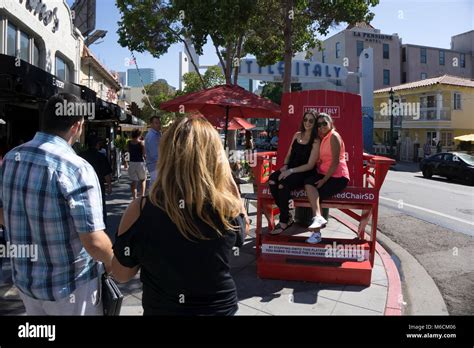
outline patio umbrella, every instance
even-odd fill
[[[160,104],[160,109],[173,112],[187,112],[198,111],[209,119],[216,118],[225,119],[225,137],[224,148],[227,144],[227,135],[229,127],[229,121],[235,117],[246,118],[280,118],[280,106],[265,98],[260,97],[252,93],[237,85],[219,85],[219,86],[188,94]]]
[[[249,130],[255,128],[256,126],[242,118],[238,117],[235,117],[229,121],[227,129],[230,130]],[[225,129],[225,120],[223,120],[212,116],[208,118],[209,122],[219,129]]]
[[[474,134],[467,134],[469,135],[464,135],[456,137],[453,139],[460,141],[473,142],[474,140]]]

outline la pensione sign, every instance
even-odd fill
[[[38,20],[42,22],[46,26],[53,22],[52,32],[54,33],[58,30],[59,24],[59,20],[57,16],[57,11],[58,11],[57,7],[52,9],[48,9],[47,5],[42,1],[46,0],[19,0],[20,5],[21,4],[25,3],[25,8],[29,11],[35,16],[37,16]]]

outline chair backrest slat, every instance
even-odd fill
[[[283,165],[284,159],[291,144],[290,144],[293,134],[298,131],[302,120],[304,111],[311,109],[321,112],[326,112],[332,116],[337,131],[342,136],[345,146],[347,157],[349,172],[351,177],[350,186],[362,187],[363,183],[363,151],[362,128],[361,99],[359,95],[348,93],[334,91],[318,90],[285,93],[282,97],[282,112],[280,121],[279,136],[279,144],[277,152],[277,168]]]

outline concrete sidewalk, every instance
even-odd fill
[[[237,315],[373,315],[398,314],[389,308],[396,306],[392,300],[396,297],[401,298],[401,288],[397,270],[388,254],[378,245],[372,277],[371,287],[355,286],[333,285],[304,282],[261,279],[257,277],[255,251],[255,229],[256,217],[252,216],[257,211],[251,203],[249,216],[253,220],[251,235],[246,239],[245,244],[239,251],[238,255],[232,255],[232,274],[238,289],[239,303],[239,310]],[[109,233],[111,237],[116,232],[121,216],[131,200],[127,175],[124,171],[122,178],[114,185],[113,194],[107,198]],[[142,286],[138,276],[126,284],[120,284],[124,297],[121,315],[143,315],[143,310],[141,304]],[[22,303],[15,294],[15,288],[8,284],[0,288],[0,315],[21,315],[25,313]],[[355,237],[353,232],[332,217],[326,228],[322,230],[323,237],[342,237],[351,238]],[[243,192],[251,192],[251,185],[242,185]],[[265,226],[267,220],[263,218]],[[290,229],[297,229],[296,225]]]

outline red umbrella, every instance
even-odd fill
[[[254,128],[257,127],[244,119],[238,117],[234,117],[233,119],[229,121],[227,129],[230,130],[249,130]],[[212,116],[208,118],[209,122],[219,129],[225,129],[225,120],[219,120],[219,118]]]
[[[226,148],[227,136],[227,132],[229,124],[229,120],[235,117],[248,118],[248,117],[257,118],[280,118],[280,106],[265,98],[260,97],[252,93],[237,85],[220,85],[215,87],[188,94],[160,104],[160,109],[175,112],[187,112],[198,111],[208,118],[216,117],[225,119],[225,141],[224,145]]]

